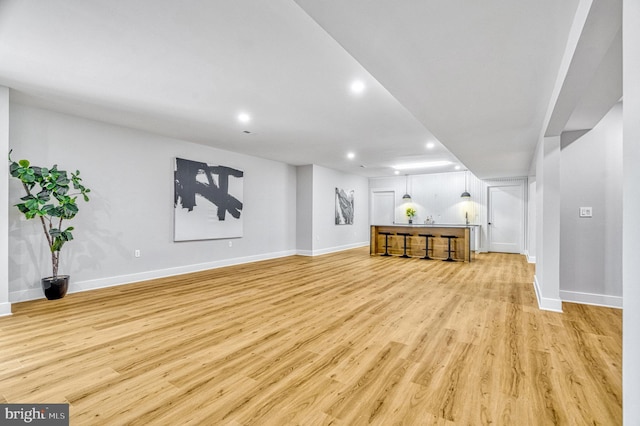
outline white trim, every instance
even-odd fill
[[[161,278],[223,267],[255,262],[283,257],[292,256],[296,254],[295,250],[284,251],[222,260],[159,270],[155,270],[119,276],[76,282],[71,281],[68,293],[73,293],[139,282],[152,279]],[[17,302],[39,299],[43,298],[42,290],[38,288],[23,290],[10,293],[10,301]]]
[[[0,303],[0,317],[4,316],[8,316],[12,315],[11,307],[11,303]]]
[[[568,302],[613,308],[623,309],[623,298],[618,296],[614,296],[599,294],[560,290],[560,296],[562,300]]]
[[[304,256],[315,256],[327,254],[337,252],[348,250],[356,248],[365,247],[370,245],[369,241],[365,242],[359,242],[341,246],[337,246],[318,250],[311,250],[313,251],[305,250],[298,250],[297,254]]]
[[[539,309],[544,310],[562,313],[562,300],[558,299],[542,298],[537,277],[534,276],[534,283],[533,283],[538,303]]]
[[[525,254],[525,249],[527,245],[528,213],[528,177],[514,177],[516,178],[488,179],[484,180],[486,187],[486,217],[487,239],[487,251],[491,251],[491,226],[488,225],[490,219],[491,188],[498,187],[519,187],[520,191],[520,197],[521,221],[518,252],[520,254]]]
[[[9,285],[9,252],[10,254],[9,241],[10,230],[9,221],[9,184],[10,176],[7,155],[9,151],[9,137],[10,95],[9,88],[0,85],[0,152],[2,152],[2,163],[0,166],[0,268],[0,316],[11,314],[11,309]]]
[[[396,190],[393,188],[388,189],[382,188],[370,188],[369,203],[369,224],[373,226],[374,206],[374,199],[376,193],[393,193],[394,205],[396,204]],[[395,209],[394,211],[394,223],[395,221]]]
[[[525,253],[524,253],[527,259],[527,262],[533,264],[537,263],[536,262],[536,257],[531,255],[530,254],[528,250],[525,250]]]

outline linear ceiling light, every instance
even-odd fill
[[[418,169],[445,166],[452,163],[449,161],[432,161],[434,162],[411,163],[394,165],[393,168],[397,170]]]

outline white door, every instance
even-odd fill
[[[374,191],[372,199],[372,221],[371,225],[390,225],[394,223],[395,213],[395,191]]]
[[[523,228],[523,192],[521,186],[490,186],[489,191],[488,204],[489,208],[488,217],[488,227],[489,251],[495,252],[514,253],[522,253]]]

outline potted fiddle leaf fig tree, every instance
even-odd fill
[[[11,161],[11,151],[9,152],[10,172],[11,176],[20,180],[26,193],[15,206],[28,219],[35,219],[40,221],[51,254],[52,270],[52,276],[41,279],[45,296],[50,300],[59,299],[65,296],[68,288],[69,275],[58,275],[61,248],[65,243],[73,239],[72,231],[75,229],[71,226],[63,228],[63,221],[74,218],[78,212],[77,197],[81,195],[85,202],[90,201],[87,194],[91,191],[81,183],[80,172],[70,173],[70,178],[66,171],[59,170],[55,164],[50,168],[32,166],[28,160]]]

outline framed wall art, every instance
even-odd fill
[[[335,225],[352,225],[354,218],[354,194],[355,190],[346,190],[335,187]]]
[[[176,158],[174,170],[174,241],[235,238],[243,237],[243,194],[244,172],[232,167],[220,165],[214,165],[199,161]]]

